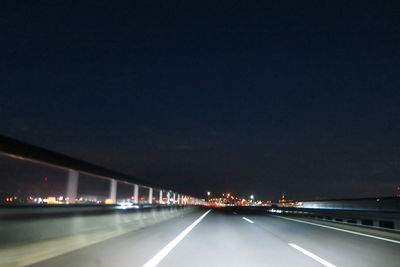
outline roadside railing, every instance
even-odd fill
[[[306,208],[284,207],[275,207],[267,209],[267,212],[283,216],[293,216],[307,218],[315,220],[320,220],[352,225],[388,230],[400,231],[400,213],[395,211],[379,211],[357,210],[348,210],[342,209],[338,210],[332,209],[310,209]]]
[[[118,172],[52,151],[0,135],[0,205],[9,207],[21,205],[42,207],[48,205],[66,205],[70,206],[77,205],[115,205],[125,208],[139,208],[148,205],[154,206],[165,205],[199,205],[205,203],[204,200],[167,188],[141,180],[135,177]]]

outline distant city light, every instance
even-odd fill
[[[57,197],[48,197],[47,200],[47,204],[56,204],[57,203],[56,198]]]
[[[113,203],[112,199],[108,198],[105,199],[105,204],[113,204]]]

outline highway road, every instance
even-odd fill
[[[379,239],[379,232],[372,234],[361,228],[355,233],[340,231],[344,228],[340,226],[329,228],[319,226],[320,222],[314,221],[317,225],[280,217],[229,208],[230,209],[204,209],[155,225],[135,231],[59,256],[38,263],[32,266],[131,266],[158,267],[181,266],[322,266],[400,266],[400,238],[393,238]]]

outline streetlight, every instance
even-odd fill
[[[209,191],[207,191],[207,201],[210,201],[210,196],[211,192]]]
[[[253,205],[254,195],[250,195],[250,197],[251,201],[249,202],[253,203],[250,205]]]

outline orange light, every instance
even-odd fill
[[[47,200],[47,204],[56,204],[56,198],[54,197],[48,197]]]
[[[112,199],[108,198],[105,199],[105,204],[113,204],[113,203]]]

